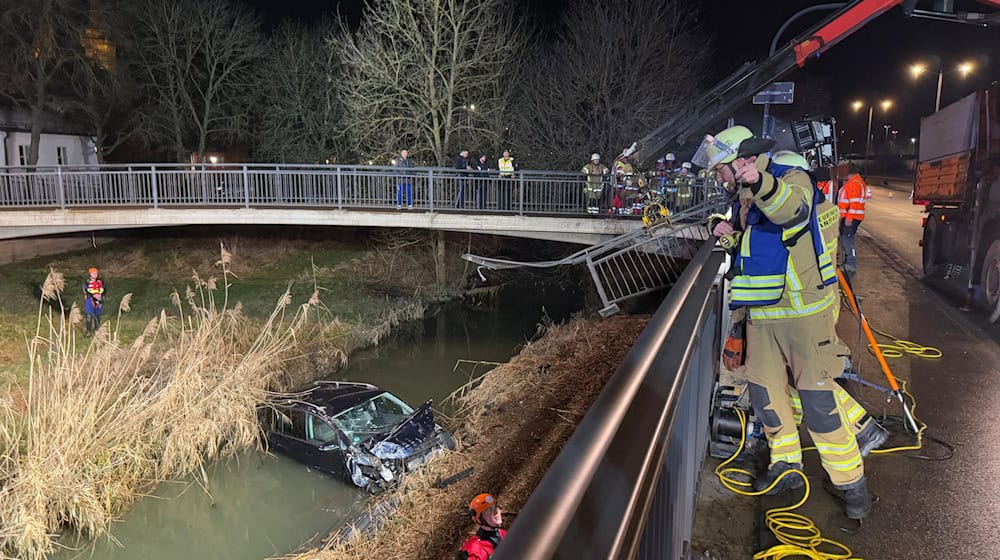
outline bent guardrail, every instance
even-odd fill
[[[495,557],[499,560],[603,558],[684,559],[689,551],[698,476],[707,451],[709,405],[720,356],[724,293],[722,270],[724,253],[705,242],[676,283],[518,515]]]
[[[387,166],[249,164],[136,164],[75,167],[0,167],[0,208],[48,207],[59,208],[130,206],[160,208],[183,207],[245,207],[300,206],[343,209],[395,208],[429,212],[451,209],[471,213],[587,215],[585,193],[586,177],[583,173],[522,170],[506,176],[494,170],[483,172],[438,168],[411,168],[403,170]],[[690,187],[690,196],[676,199],[674,210],[682,210],[704,202],[717,190],[714,185],[698,184]],[[606,184],[601,196],[602,214],[607,215],[616,205],[614,185]]]

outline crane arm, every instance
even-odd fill
[[[690,109],[674,115],[658,128],[636,143],[636,149],[633,155],[640,168],[650,168],[658,157],[669,147],[682,144],[701,132],[723,116],[731,113],[750,98],[777,80],[822,54],[872,20],[898,5],[902,5],[904,13],[909,16],[924,17],[981,25],[1000,24],[1000,13],[988,14],[963,12],[953,13],[935,12],[916,9],[917,0],[855,0],[846,4],[843,8],[761,62],[747,62],[695,101]],[[1000,0],[978,0],[985,4],[1000,8]]]

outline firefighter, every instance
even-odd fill
[[[741,236],[738,255],[734,262],[731,308],[747,308],[745,364],[751,403],[762,421],[770,449],[770,462],[766,471],[755,479],[754,488],[761,492],[776,483],[768,493],[774,494],[804,485],[802,477],[792,474],[779,478],[785,471],[802,468],[802,451],[789,394],[785,362],[791,370],[791,381],[799,393],[805,422],[832,483],[834,494],[844,502],[848,518],[863,519],[871,508],[859,445],[839,411],[834,380],[843,370],[843,360],[837,354],[834,308],[839,304],[831,245],[824,239],[822,225],[836,220],[836,209],[821,202],[810,177],[802,170],[770,163],[766,152],[774,146],[774,140],[756,138],[748,128],[736,125],[704,139],[691,161],[716,173],[718,181],[731,193],[747,190],[754,201],[746,216],[747,231]]]
[[[506,534],[506,530],[502,529],[502,513],[494,496],[484,492],[471,500],[469,507],[469,513],[472,519],[478,526],[477,532],[467,539],[456,556],[456,560],[489,560],[493,555],[497,547]]]
[[[86,317],[85,326],[85,336],[89,337],[96,333],[100,326],[101,317],[103,309],[103,298],[105,290],[103,281],[99,276],[99,269],[91,266],[88,270],[88,278],[83,281],[83,292],[85,296],[85,313]]]
[[[838,203],[841,218],[840,231],[844,253],[843,270],[848,273],[855,273],[857,269],[855,239],[858,228],[865,215],[866,195],[868,188],[860,173],[851,174],[839,192]]]
[[[609,173],[608,167],[602,164],[598,152],[591,155],[591,162],[582,167],[582,172],[588,176],[584,188],[584,192],[586,200],[586,209],[589,214],[598,214],[600,211],[600,201],[603,190],[605,176]]]
[[[854,434],[862,456],[867,456],[871,450],[878,448],[888,439],[888,432],[845,390],[839,385],[834,385],[834,392],[839,410],[848,421],[850,429]],[[817,207],[822,209],[820,223],[821,231],[829,253],[834,256],[837,250],[838,226],[835,218],[836,210],[831,203],[825,202]],[[789,168],[796,168],[809,172],[808,162],[801,155],[790,151],[781,151],[773,154],[771,161],[774,165]],[[747,218],[749,211],[745,195],[750,195],[749,190],[741,191],[740,209],[734,205],[732,228],[736,231],[745,231]],[[789,389],[789,395],[796,424],[801,424],[803,416],[801,399],[793,384]],[[850,348],[837,336],[837,356],[850,357]],[[733,357],[724,358],[725,366],[731,371],[740,365]],[[741,314],[745,314],[746,307],[734,311],[735,318],[734,322],[739,322]],[[834,322],[839,316],[839,306],[834,306]],[[811,179],[819,186],[815,176],[810,175]],[[731,233],[723,228],[720,233],[726,234]],[[835,284],[830,287],[836,291]]]

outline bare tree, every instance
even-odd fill
[[[215,139],[234,140],[245,135],[254,98],[253,87],[262,44],[258,21],[251,12],[221,0],[158,0],[135,5],[137,54],[145,71],[145,92],[152,103],[144,112],[144,121],[151,136],[173,143],[178,162],[184,159],[187,138],[193,136],[200,162],[210,141]]]
[[[700,67],[708,60],[707,38],[696,26],[696,3],[679,0],[583,0],[573,4],[564,17],[554,43],[530,58],[533,62],[523,70],[512,135],[524,161],[536,166],[577,168],[595,150],[610,159],[654,128],[692,99],[697,87]]]
[[[490,84],[497,80],[510,80],[525,44],[524,35],[509,16],[509,4],[499,0],[375,0],[356,35],[345,34],[342,46],[348,71],[345,102],[348,108],[350,133],[362,156],[369,159],[383,159],[405,145],[418,157],[444,165],[458,138],[465,142],[488,142],[496,136],[490,123],[508,110],[510,99]]]
[[[29,111],[31,120],[31,137],[27,165],[37,165],[43,118],[47,113],[59,113],[67,108],[68,102],[65,92],[67,76],[84,58],[81,39],[87,20],[86,3],[70,0],[7,0],[0,16],[0,74],[0,93]]]
[[[327,21],[313,28],[297,24],[288,24],[280,28],[271,39],[268,52],[263,60],[260,78],[259,128],[267,132],[259,137],[256,152],[262,158],[283,162],[320,163],[330,160],[343,160],[338,140],[343,136],[343,107],[339,83],[341,78],[340,57],[335,40],[336,28]]]

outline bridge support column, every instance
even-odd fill
[[[447,284],[446,263],[446,255],[445,232],[441,231],[434,231],[432,234],[433,250],[435,266],[436,282],[439,287],[443,287]]]

